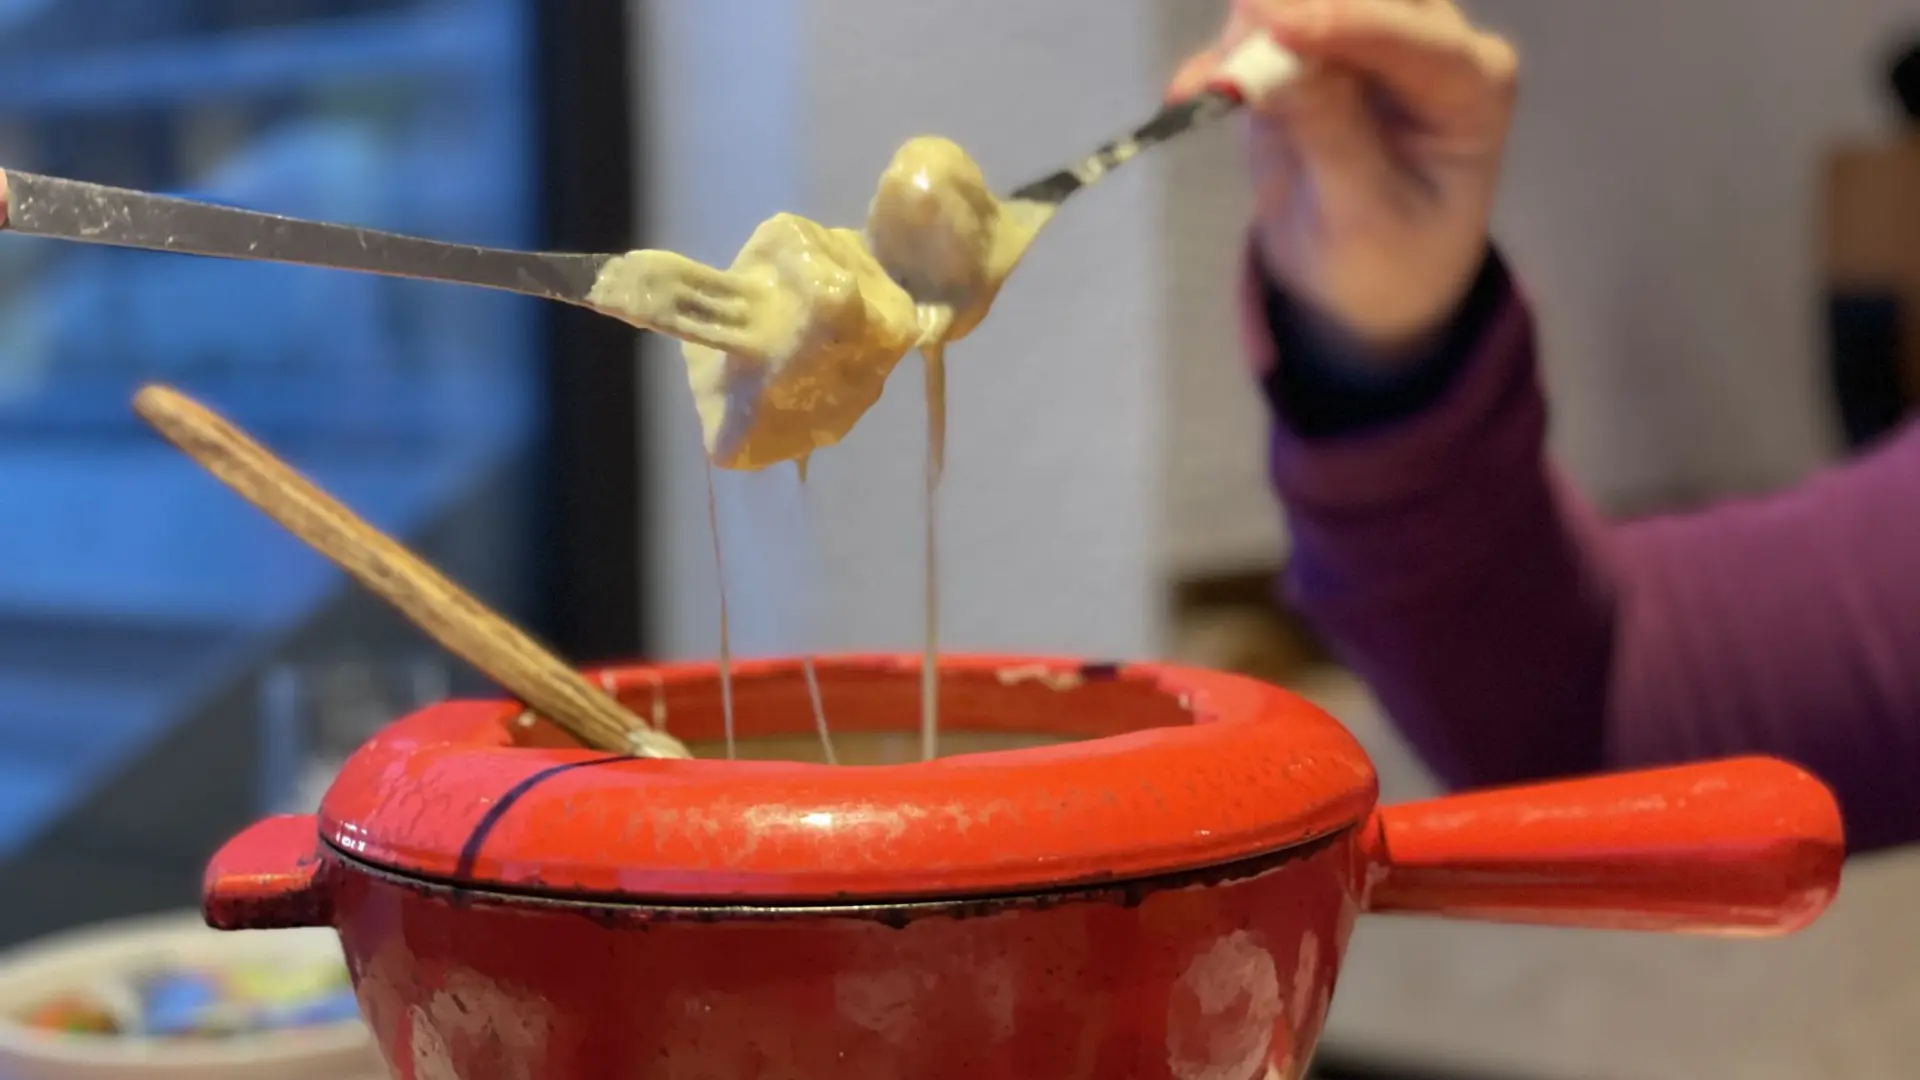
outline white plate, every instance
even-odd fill
[[[337,935],[329,929],[226,933],[207,929],[196,911],[98,925],[45,938],[0,955],[0,1080],[363,1080],[386,1075],[367,1028],[359,1020],[306,1030],[261,1033],[207,1041],[166,1041],[137,1037],[77,1038],[30,1028],[13,1019],[48,999],[164,965],[200,966],[340,957]]]

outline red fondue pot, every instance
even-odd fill
[[[1375,773],[1362,749],[1334,719],[1293,694],[1253,680],[1175,667],[956,657],[943,661],[942,709],[949,741],[1020,731],[1083,740],[892,765],[834,767],[791,761],[638,760],[585,750],[506,703],[446,702],[393,724],[350,759],[316,817],[272,818],[239,835],[216,856],[205,879],[205,917],[222,929],[337,928],[364,1012],[396,1075],[407,1080],[567,1080],[595,1078],[859,1080],[1106,1077],[1235,1080],[1301,1077],[1319,1034],[1354,919],[1361,912],[1414,912],[1514,922],[1745,935],[1788,933],[1812,922],[1835,894],[1845,846],[1830,792],[1799,769],[1765,758],[1610,776],[1377,809]],[[918,659],[824,660],[820,672],[828,715],[842,740],[918,728]],[[705,665],[613,670],[600,678],[633,709],[692,741],[719,735],[716,672]],[[809,734],[813,721],[797,662],[740,665],[735,691],[742,739]]]

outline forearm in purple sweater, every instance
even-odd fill
[[[1450,785],[1473,786],[1745,753],[1770,753],[1802,763],[1836,787],[1856,851],[1920,840],[1920,429],[1911,428],[1874,454],[1771,497],[1630,524],[1603,522],[1549,462],[1531,312],[1505,277],[1436,403],[1385,428],[1337,436],[1304,435],[1280,416],[1273,439],[1273,476],[1287,510],[1293,549],[1285,583],[1292,600],[1371,687],[1421,756]],[[1256,365],[1283,364],[1256,289],[1249,289],[1246,326]]]

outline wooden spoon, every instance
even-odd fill
[[[644,757],[690,758],[685,745],[626,710],[612,697],[390,537],[366,522],[213,411],[169,387],[147,386],[135,398],[135,411],[165,438],[263,512],[393,606],[453,654],[458,655],[589,747]]]

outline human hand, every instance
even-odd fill
[[[1490,216],[1512,113],[1518,64],[1515,49],[1504,39],[1475,27],[1451,0],[1236,0],[1219,41],[1183,65],[1169,94],[1178,99],[1201,90],[1230,49],[1250,33],[1266,32],[1309,64],[1305,76],[1249,105],[1249,162],[1256,200],[1255,232],[1259,254],[1278,284],[1327,324],[1326,331],[1355,342],[1369,362],[1388,366],[1443,328],[1468,291],[1485,256]]]

